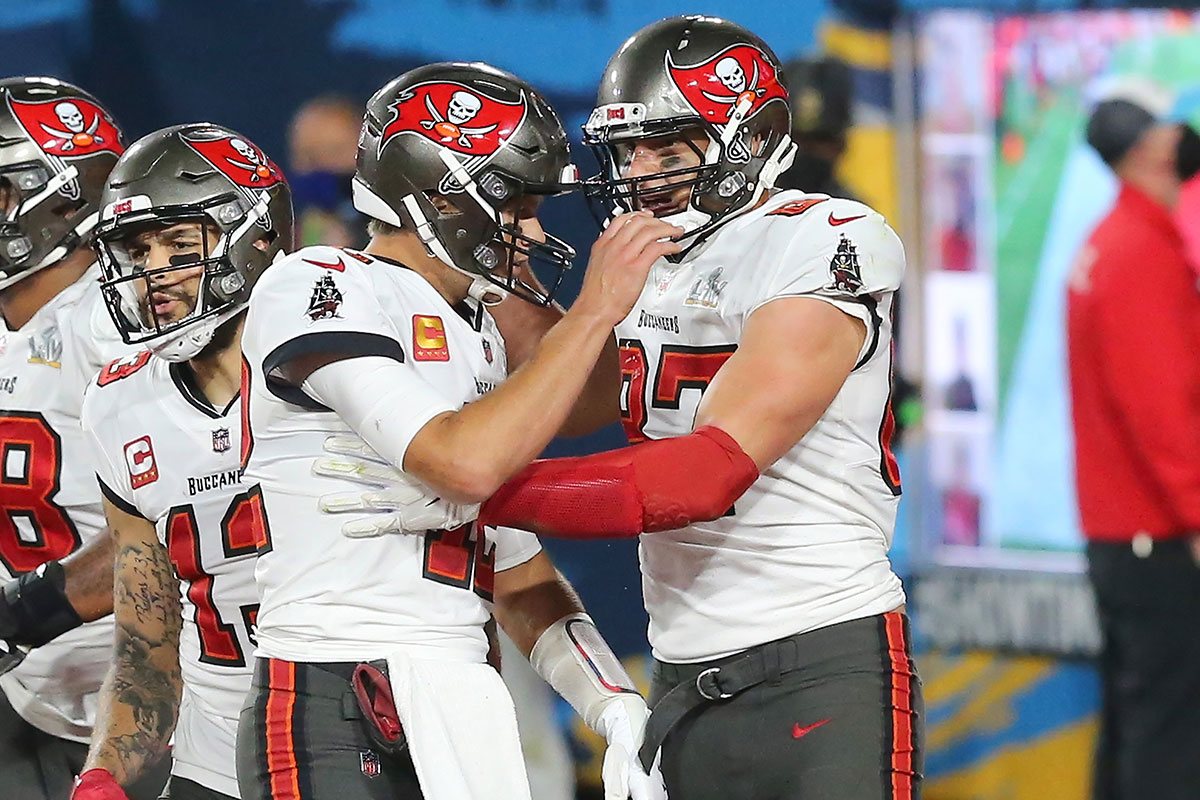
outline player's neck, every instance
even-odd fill
[[[241,377],[241,337],[246,317],[242,315],[235,324],[235,328],[228,344],[211,352],[207,350],[201,355],[188,361],[197,387],[212,406],[217,409],[225,408],[240,391]]]
[[[95,260],[94,252],[89,248],[81,247],[55,265],[47,267],[24,278],[0,292],[0,312],[11,331],[22,327],[47,303],[81,277]]]
[[[402,263],[420,275],[436,289],[451,306],[465,300],[472,281],[470,277],[450,267],[440,260],[429,255],[424,246],[416,236],[407,232],[396,234],[374,235],[364,252],[383,257]]]

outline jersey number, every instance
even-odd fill
[[[59,491],[62,463],[61,439],[39,412],[12,412],[0,416],[0,516],[0,559],[11,575],[31,571],[44,562],[65,557],[79,546],[80,540],[76,527],[65,510],[53,500]]]
[[[233,625],[222,620],[213,600],[213,576],[203,571],[200,550],[200,535],[193,507],[189,505],[172,508],[167,523],[167,549],[179,579],[189,581],[188,597],[195,609],[195,623],[198,629],[202,662],[221,666],[245,667],[246,659]],[[255,487],[234,497],[221,523],[223,555],[229,558],[255,553],[269,546],[269,536],[260,488]],[[254,641],[253,629],[258,609],[257,603],[240,607],[239,612],[250,641]]]
[[[477,595],[490,602],[494,597],[495,546],[488,543],[481,529],[472,536],[472,523],[454,529],[426,533],[422,576],[431,580],[456,587],[473,590]]]
[[[651,401],[652,408],[679,410],[683,389],[696,389],[703,393],[721,367],[736,350],[736,345],[698,346],[662,345]],[[636,443],[648,440],[643,428],[647,420],[646,387],[648,364],[644,345],[638,339],[623,339],[619,341],[622,382],[621,393],[621,418],[629,443]]]

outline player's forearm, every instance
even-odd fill
[[[84,622],[90,622],[112,613],[113,603],[113,564],[115,549],[113,538],[107,529],[85,542],[81,548],[62,561],[65,574],[65,593],[75,611]]]
[[[594,365],[582,391],[557,435],[572,437],[585,435],[619,419],[620,365],[615,335],[610,335]],[[543,338],[565,314],[558,306],[538,307],[517,298],[510,298],[490,310],[504,338],[510,375],[529,361]]]
[[[572,437],[583,436],[592,433],[609,424],[619,421],[620,417],[619,403],[621,386],[621,372],[618,347],[615,335],[610,335],[588,378],[587,382],[566,421],[557,433],[561,436]]]
[[[568,582],[560,575],[544,552],[522,565],[496,574],[494,615],[500,626],[523,654],[528,657],[539,637],[554,623],[566,616],[584,611],[582,603]]]
[[[102,689],[93,740],[85,768],[105,768],[121,785],[127,785],[164,754],[176,722],[182,687],[179,654],[181,615],[178,586],[165,550],[156,542],[143,538],[119,542],[115,558],[114,605],[116,624],[114,664]]]
[[[135,781],[167,751],[170,737],[175,727],[182,688],[177,649],[173,664],[169,663],[170,658],[149,640],[118,625],[118,658],[101,690],[97,720],[85,769],[98,768],[109,771],[120,785],[126,786]]]
[[[562,426],[581,392],[600,353],[611,334],[611,325],[601,316],[573,309],[547,334],[529,362],[498,388],[457,412],[434,419],[416,435],[405,456],[403,469],[441,491],[454,502],[479,502],[492,494],[502,483],[540,453]]]

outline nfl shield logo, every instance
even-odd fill
[[[493,363],[493,354],[491,344],[488,339],[482,339],[482,346],[486,362],[490,365]]]
[[[221,453],[228,451],[231,447],[230,432],[228,428],[220,428],[212,432],[212,448],[214,452]]]
[[[360,760],[361,770],[364,775],[373,778],[379,776],[382,770],[382,765],[379,757],[374,751],[360,751]]]

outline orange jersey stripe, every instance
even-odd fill
[[[891,687],[893,734],[891,763],[892,771],[892,797],[896,800],[911,800],[913,788],[913,739],[911,693],[911,672],[905,638],[903,615],[896,612],[887,612],[885,616],[885,627],[891,667]]]
[[[288,661],[269,659],[269,688],[266,712],[266,733],[270,796],[274,800],[301,800],[294,743],[293,716],[295,701],[295,665]]]

